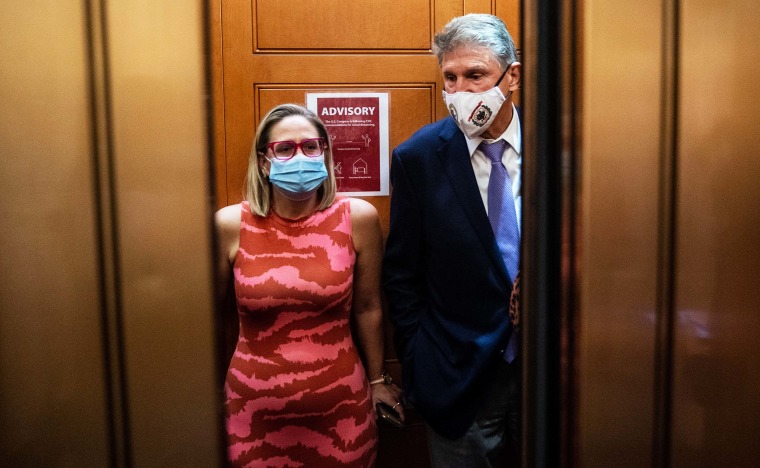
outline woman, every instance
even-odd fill
[[[374,410],[378,401],[390,405],[403,417],[399,389],[384,378],[380,280],[382,238],[377,210],[365,200],[338,197],[327,128],[314,113],[300,106],[285,103],[271,110],[259,125],[249,160],[246,202],[226,207],[216,213],[219,249],[219,291],[226,291],[229,278],[233,274],[241,333],[229,367],[225,384],[228,455],[234,466],[374,466],[377,444],[377,433]],[[349,321],[352,315],[367,367],[366,373],[353,340]]]

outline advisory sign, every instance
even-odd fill
[[[338,189],[340,193],[352,196],[376,196],[389,195],[389,169],[388,93],[307,93],[307,107],[318,115],[327,128],[330,138]]]

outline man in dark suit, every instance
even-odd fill
[[[519,439],[519,365],[516,326],[509,318],[509,300],[518,271],[519,247],[521,136],[519,116],[511,100],[511,93],[520,87],[520,67],[513,42],[502,20],[492,15],[472,14],[452,19],[435,38],[434,47],[444,79],[444,99],[451,116],[422,128],[394,150],[391,169],[392,192],[389,233],[384,261],[383,282],[395,331],[395,343],[402,368],[405,394],[427,422],[432,466],[439,467],[493,466],[500,457],[505,444],[516,444]]]

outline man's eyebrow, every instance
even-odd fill
[[[490,67],[479,64],[480,65],[475,65],[467,67],[462,70],[461,74],[480,73],[487,73]],[[454,70],[448,69],[442,69],[442,74],[456,74]]]

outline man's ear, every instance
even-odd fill
[[[513,62],[510,66],[505,77],[505,80],[508,80],[508,91],[515,91],[520,88],[521,78],[521,66],[520,62]]]

